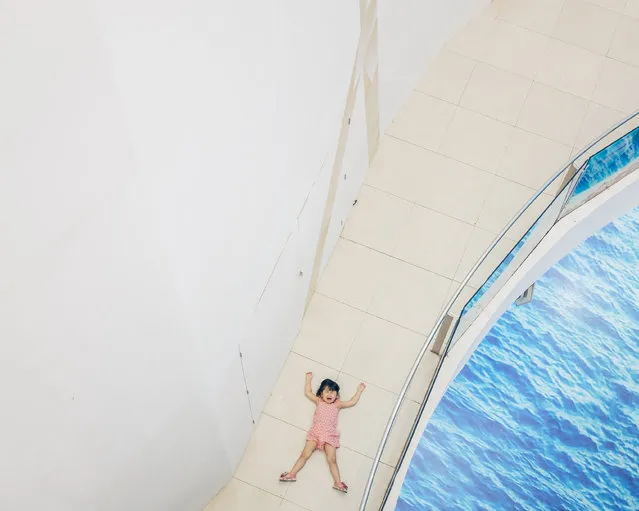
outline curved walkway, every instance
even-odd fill
[[[494,237],[530,195],[581,146],[639,105],[639,0],[496,0],[483,14],[468,25],[444,48],[385,135],[352,213],[304,319],[301,330],[234,477],[205,511],[356,511],[375,451],[403,380],[446,299]],[[289,468],[302,447],[314,408],[303,394],[304,372],[314,371],[314,386],[324,377],[335,377],[348,397],[361,379],[369,384],[358,406],[341,413],[342,447],[337,454],[343,477],[352,489],[347,496],[331,490],[331,481],[323,456],[315,455],[294,484],[278,483],[277,474]],[[431,373],[438,356],[429,354],[400,414],[377,480],[388,479]],[[377,483],[368,509],[374,510],[385,489]]]

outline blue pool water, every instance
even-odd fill
[[[494,326],[448,390],[430,421],[410,465],[396,511],[449,510],[639,510],[639,305],[639,208],[610,224],[556,264],[536,283],[534,301],[521,307],[512,306]]]

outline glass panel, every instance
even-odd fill
[[[639,128],[636,128],[590,158],[579,181],[576,186],[574,191],[573,196],[579,195],[602,183],[632,163],[639,158]]]
[[[463,308],[461,314],[460,323],[451,342],[451,348],[473,322],[484,308],[510,278],[553,226],[557,220],[572,186],[570,181],[535,222],[521,239],[506,256],[486,281],[477,291]]]

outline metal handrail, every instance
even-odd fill
[[[572,165],[603,139],[628,122],[639,115],[639,109],[613,126],[591,142],[580,152],[569,161],[565,166],[546,181],[542,186],[522,207],[507,224],[496,238],[488,247],[470,270],[448,302],[419,352],[400,391],[376,453],[358,511],[365,511],[376,474],[380,464],[382,455],[392,429],[411,382],[419,367],[423,358],[440,328],[446,316],[449,312],[467,284],[492,251],[510,229],[545,190]],[[436,376],[447,352],[445,350],[436,369]],[[432,377],[428,394],[423,401],[426,401],[436,377]],[[420,420],[424,407],[422,406],[415,422]],[[403,457],[398,460],[396,467],[396,471],[403,461]]]

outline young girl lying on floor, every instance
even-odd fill
[[[338,414],[340,409],[354,406],[359,400],[362,393],[366,387],[364,383],[360,383],[354,396],[349,401],[341,401],[339,395],[339,384],[329,379],[323,380],[316,394],[313,394],[311,386],[312,372],[306,373],[305,395],[316,404],[313,423],[307,434],[305,446],[299,458],[290,471],[281,474],[280,481],[287,482],[295,482],[297,473],[303,468],[307,461],[315,450],[324,450],[334,482],[333,488],[346,493],[348,489],[347,485],[341,481],[340,475],[336,460],[336,449],[340,447],[339,434],[337,430]]]

